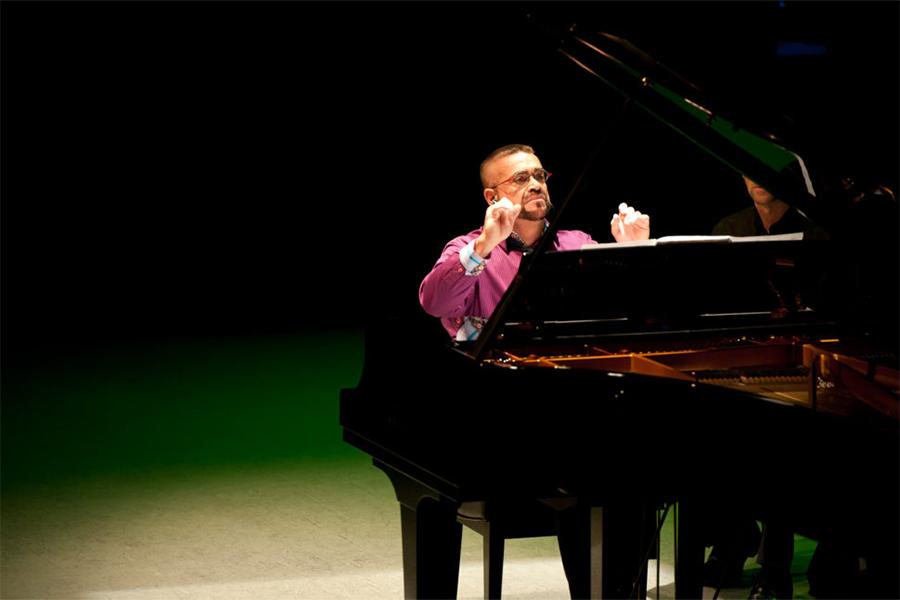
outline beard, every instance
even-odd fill
[[[553,205],[548,196],[542,196],[545,206],[538,208],[525,208],[532,201],[538,199],[538,197],[532,199],[527,202],[523,203],[522,208],[517,218],[530,221],[540,221],[544,219],[549,215],[553,208]]]

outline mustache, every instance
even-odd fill
[[[555,206],[554,205],[547,195],[539,194],[528,198],[522,202],[522,209],[517,218],[529,221],[541,220],[549,216],[554,213]],[[545,211],[541,211],[533,212],[525,207],[530,201],[540,199],[544,200],[546,207]]]
[[[550,201],[548,195],[540,194],[536,194],[538,195],[531,196],[526,199],[526,203],[534,200],[541,199],[548,203],[549,205]]]

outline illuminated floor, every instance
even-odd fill
[[[2,589],[4,598],[168,599],[235,598],[402,598],[402,581],[399,530],[399,512],[386,477],[362,459],[225,471],[176,472],[115,480],[98,479],[60,485],[38,486],[3,499]],[[508,541],[504,586],[505,598],[565,598],[567,589],[554,538]],[[480,536],[464,528],[460,598],[480,598],[482,586]],[[670,529],[665,528],[660,597],[672,597]],[[720,598],[746,598],[747,588],[722,591]],[[804,597],[805,588],[798,574],[797,598]]]
[[[248,471],[179,473],[131,481],[91,481],[63,486],[36,488],[3,501],[3,597],[132,598],[402,598],[398,509],[386,477],[362,459],[307,465],[285,465]],[[541,539],[510,543],[507,576],[509,597],[555,597],[566,587],[553,539]],[[479,597],[481,588],[479,536],[466,531],[460,596]]]
[[[84,357],[24,370],[6,378],[4,394],[1,598],[150,599],[402,598],[399,510],[387,478],[362,455],[340,443],[337,422],[337,389],[356,384],[361,360],[359,338],[352,335],[269,341],[199,344]],[[554,538],[508,541],[504,582],[504,598],[565,598],[567,588]],[[482,589],[480,536],[464,528],[459,597],[481,598]],[[670,525],[663,531],[660,598],[672,597]],[[799,543],[795,597],[805,598],[806,586],[801,573],[812,547]],[[718,598],[746,598],[747,587],[723,591]]]

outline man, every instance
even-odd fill
[[[745,560],[756,553],[761,569],[750,593],[749,600],[783,599],[792,597],[792,583],[790,569],[793,552],[793,531],[788,524],[778,521],[765,523],[761,536],[755,521],[743,508],[731,507],[735,510],[729,515],[717,515],[718,529],[711,553],[704,570],[705,585],[718,588],[736,585],[740,578]],[[713,235],[752,236],[802,232],[805,239],[828,239],[828,234],[800,211],[777,197],[764,187],[744,176],[743,180],[753,205],[722,219],[713,228]]]
[[[482,162],[480,170],[484,198],[488,205],[482,227],[448,242],[434,267],[421,283],[419,294],[420,303],[426,312],[439,318],[446,331],[457,340],[471,340],[476,338],[484,323],[491,315],[516,274],[523,254],[530,252],[549,226],[546,219],[552,207],[547,184],[550,173],[545,170],[531,146],[513,144],[496,149]],[[611,231],[617,242],[649,239],[649,217],[622,203],[611,221]],[[588,234],[575,230],[557,231],[553,250],[573,250],[593,241]]]
[[[804,232],[804,239],[826,239],[828,236],[826,232],[811,221],[801,212],[776,196],[744,175],[743,180],[754,205],[741,210],[719,221],[712,231],[712,235],[751,236],[800,232]]]
[[[482,163],[480,169],[484,198],[487,204],[482,227],[449,241],[434,267],[421,283],[419,294],[420,303],[427,313],[440,318],[444,328],[455,340],[474,340],[516,275],[523,255],[530,252],[548,229],[547,217],[553,207],[546,182],[550,176],[530,146],[514,144],[495,149]],[[583,518],[584,506],[559,511],[559,546],[572,598],[588,597],[589,549],[589,532]],[[610,222],[611,232],[618,242],[649,239],[649,217],[622,203]],[[575,250],[593,241],[589,234],[575,230],[558,231],[553,242],[553,250]],[[469,517],[484,518],[485,510],[474,501],[460,507],[459,512]]]

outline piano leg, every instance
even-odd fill
[[[424,598],[455,598],[457,594],[460,556],[461,532],[461,525],[455,520],[456,512],[453,507],[425,498],[420,501],[416,510],[401,504],[404,584],[404,596],[409,599]]]
[[[586,551],[584,555],[589,557],[589,569],[583,585],[577,583],[583,579],[575,576],[571,558],[567,569],[572,597],[610,598],[646,598],[647,563],[655,519],[655,506],[647,502],[623,500],[590,507],[586,513],[587,521],[584,525]]]
[[[678,503],[675,569],[675,597],[679,599],[702,598],[703,585],[702,580],[702,573],[705,548],[702,532],[702,521],[703,515],[698,512],[701,503],[682,498]]]
[[[404,582],[404,597],[408,599],[431,598],[437,599],[456,598],[458,586],[462,525],[456,521],[457,504],[441,497],[438,493],[385,464],[375,460],[374,464],[389,476],[401,507],[401,526]]]

